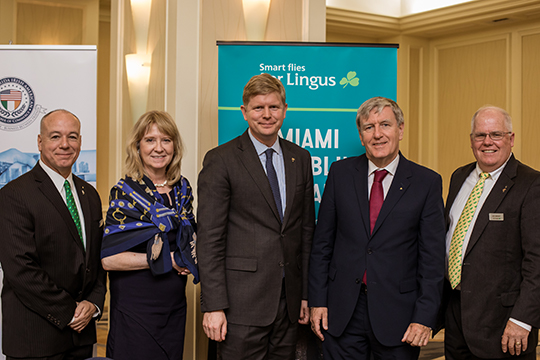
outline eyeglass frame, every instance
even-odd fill
[[[480,142],[485,140],[487,136],[489,136],[491,140],[496,141],[502,140],[506,134],[507,135],[512,134],[512,131],[507,132],[497,131],[491,131],[493,132],[485,133],[479,133],[475,134],[471,133],[470,136],[473,141]]]

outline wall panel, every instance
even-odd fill
[[[507,52],[508,40],[505,36],[494,39],[487,39],[472,43],[456,43],[435,48],[435,112],[437,127],[437,169],[444,179],[449,180],[451,174],[456,168],[474,160],[470,146],[469,134],[471,130],[470,125],[471,118],[475,111],[482,105],[489,104],[506,108],[508,103],[507,94],[508,69]]]
[[[540,29],[539,33],[523,36],[522,41],[522,144],[521,160],[528,165],[536,169],[540,169],[540,143],[537,136],[540,132],[540,122],[538,118],[540,113],[540,73],[539,69],[540,61]]]
[[[31,3],[19,3],[17,6],[17,29],[16,34],[17,44],[40,44],[55,45],[59,44],[66,45],[79,45],[83,44],[83,10],[80,8]]]
[[[418,162],[420,158],[420,117],[421,95],[421,49],[415,48],[410,48],[409,55],[409,95],[408,118],[405,119],[406,129],[409,135],[409,145],[408,158],[413,161]]]

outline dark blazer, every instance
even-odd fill
[[[277,313],[284,274],[288,311],[291,322],[299,320],[301,299],[307,299],[307,270],[314,225],[314,208],[313,185],[310,153],[289,141],[279,139],[283,153],[286,179],[286,208],[282,224],[278,212],[267,177],[247,131],[243,135],[210,151],[206,154],[198,182],[198,238],[197,247],[201,284],[201,310],[206,312],[224,309],[229,322],[243,325],[266,326],[274,321]]]
[[[441,177],[433,171],[409,161],[400,153],[399,165],[371,235],[370,230],[368,191],[368,158],[364,155],[335,162],[331,167],[324,191],[311,253],[309,279],[309,307],[328,307],[328,333],[336,337],[341,336],[355,310],[364,272],[367,268],[367,294],[370,321],[377,340],[386,346],[399,346],[409,323],[419,323],[433,328],[440,305],[444,272],[444,224]]]
[[[65,203],[50,178],[38,163],[31,171],[10,182],[0,190],[0,260],[4,273],[4,282],[2,296],[3,324],[3,351],[9,357],[42,357],[60,353],[76,346],[93,344],[96,340],[96,329],[92,321],[80,334],[69,328],[78,301],[87,300],[97,305],[102,311],[105,294],[105,273],[101,266],[99,253],[101,248],[102,228],[101,202],[97,191],[89,184],[75,176],[73,178],[84,215],[87,244],[85,252],[76,228]]]
[[[521,163],[512,155],[479,212],[463,261],[461,285],[461,303],[463,334],[469,348],[475,356],[483,358],[498,358],[509,357],[510,353],[504,354],[501,349],[501,337],[507,322],[510,317],[528,324],[534,327],[529,336],[527,353],[535,351],[540,323],[540,173]],[[472,163],[456,170],[452,175],[446,207],[446,218],[462,185],[471,172],[475,169],[477,163]],[[489,216],[494,213],[505,215],[503,221],[492,221]],[[445,295],[451,286],[446,280]]]

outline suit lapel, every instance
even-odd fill
[[[409,179],[412,175],[409,162],[401,153],[398,166],[390,187],[377,218],[373,231],[372,236],[374,236],[379,228],[406,191],[410,184]]]
[[[517,174],[517,167],[518,163],[512,155],[492,189],[489,195],[486,199],[477,217],[466,251],[465,256],[467,255],[478,241],[485,228],[489,222],[489,214],[495,212],[501,203],[507,195],[514,184],[513,178],[515,178]]]
[[[239,158],[256,185],[263,195],[266,201],[271,208],[278,222],[280,221],[279,214],[268,179],[260,161],[259,157],[250,139],[247,130],[239,139],[239,144],[238,148],[239,152]]]
[[[39,165],[34,166],[34,173],[39,189],[43,194],[53,205],[57,210],[63,219],[71,234],[73,239],[81,249],[84,251],[83,245],[81,241],[75,224],[64,201],[51,179]]]
[[[370,237],[370,224],[369,213],[368,190],[368,161],[366,156],[363,155],[358,158],[355,170],[353,181],[355,187],[358,203],[360,208],[361,216],[365,231],[368,238]]]
[[[294,201],[296,191],[297,177],[296,155],[291,147],[289,147],[289,144],[284,141],[280,140],[280,146],[282,150],[285,170],[286,188],[286,204],[285,211],[283,219],[282,226],[287,223]]]

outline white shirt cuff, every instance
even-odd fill
[[[511,318],[509,320],[523,328],[530,332],[532,330],[532,326],[515,319]]]

